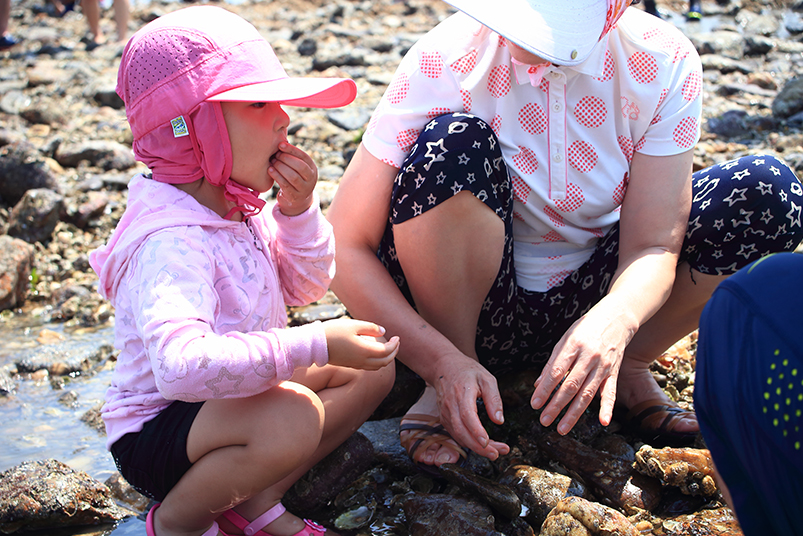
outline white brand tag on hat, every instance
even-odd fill
[[[183,116],[179,116],[171,120],[171,124],[173,131],[174,138],[188,136],[189,134],[187,126]]]

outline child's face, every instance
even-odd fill
[[[235,182],[259,192],[267,192],[273,185],[273,179],[267,174],[273,158],[277,153],[279,144],[287,141],[287,128],[289,124],[289,118],[279,104],[274,102],[220,102],[228,131],[233,157],[233,164],[231,177]]]

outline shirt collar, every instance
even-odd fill
[[[511,65],[515,75],[516,80],[519,85],[530,84],[534,87],[538,87],[544,75],[552,70],[561,69],[568,71],[567,75],[573,72],[599,78],[603,75],[605,57],[608,47],[609,34],[606,34],[597,44],[592,50],[590,55],[586,60],[579,64],[574,66],[558,66],[548,63],[536,66],[515,62],[511,55]]]

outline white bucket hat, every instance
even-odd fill
[[[609,32],[633,0],[444,0],[450,4],[529,52],[558,65],[576,65],[587,59],[600,39]]]

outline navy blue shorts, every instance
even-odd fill
[[[159,502],[163,501],[168,492],[174,487],[191,466],[187,453],[187,438],[193,422],[204,402],[190,403],[175,400],[153,419],[147,422],[140,432],[126,434],[113,444],[110,450],[120,472],[129,484],[142,494]]]
[[[483,306],[477,328],[476,349],[481,363],[494,374],[530,369],[540,370],[549,358],[553,348],[570,326],[606,294],[618,262],[618,224],[599,241],[591,258],[561,283],[545,292],[530,291],[517,286],[513,260],[512,219],[513,197],[507,168],[497,139],[489,125],[475,115],[460,113],[437,117],[425,128],[399,171],[393,187],[389,219],[377,254],[409,302],[414,306],[403,272],[395,254],[393,226],[423,213],[462,191],[470,191],[504,220],[506,235],[503,260],[496,281]],[[767,253],[793,250],[803,238],[801,223],[803,189],[792,171],[781,161],[770,155],[745,157],[696,172],[693,177],[693,204],[680,260],[703,274],[730,274]]]

